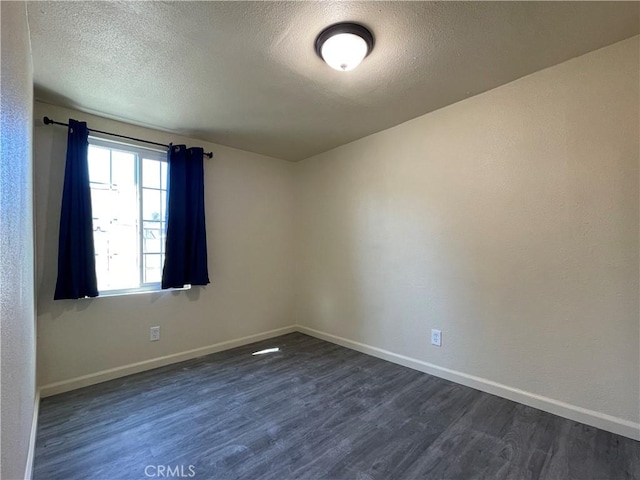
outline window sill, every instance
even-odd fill
[[[160,293],[165,293],[185,291],[191,289],[191,285],[185,285],[184,287],[180,288],[161,289],[159,284],[152,287],[145,287],[133,289],[129,289],[113,290],[103,291],[99,292],[99,296],[94,298],[100,298],[113,297],[135,295],[143,294]]]

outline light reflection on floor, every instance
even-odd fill
[[[259,351],[252,353],[252,355],[259,355],[271,353],[278,352],[280,351],[279,347],[272,347],[274,348],[269,348]]]

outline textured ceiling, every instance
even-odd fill
[[[289,160],[299,160],[397,124],[568,59],[640,33],[640,2],[135,2],[111,1],[107,2],[28,2],[34,64],[35,95],[39,100]],[[314,38],[325,26],[340,21],[357,21],[371,28],[377,40],[374,50],[357,69],[347,73],[332,70],[314,54]]]

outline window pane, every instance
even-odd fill
[[[106,180],[106,183],[91,183],[91,192],[98,289],[104,291],[117,289],[136,288],[140,286],[140,261],[139,257],[140,241],[138,229],[138,209],[137,190],[135,178],[136,154],[129,152],[113,151],[107,148],[90,146],[90,161],[94,161],[94,174],[100,180]],[[107,174],[110,170],[114,184],[110,184]],[[98,164],[98,159],[104,163]]]
[[[140,288],[144,284],[156,284],[161,282],[166,236],[166,190],[169,172],[167,163],[161,157],[133,146],[111,144],[92,137],[89,149],[89,157],[96,265],[99,290],[103,291]]]
[[[143,219],[148,220],[161,221],[161,198],[160,191],[158,190],[143,189]]]
[[[145,269],[144,271],[145,283],[157,283],[161,282],[162,274],[162,260],[161,255],[157,254],[144,254],[145,264]]]
[[[109,288],[116,289],[135,288],[140,286],[140,280],[137,243],[138,241],[138,233],[135,225],[121,225],[113,222],[111,232],[109,250],[110,253],[108,278]]]
[[[161,162],[161,188],[165,190],[167,189],[167,162]]]
[[[161,251],[163,254],[165,253],[166,241],[166,222],[162,222],[161,225],[161,232],[162,236],[161,247]],[[163,256],[163,263],[164,261],[164,255]]]
[[[93,182],[106,184],[110,184],[110,149],[90,145],[88,151],[88,160],[90,181]]]
[[[167,204],[166,191],[161,191],[161,221],[163,221],[163,222],[167,220],[166,211]]]
[[[143,180],[143,187],[154,188],[160,188],[161,183],[160,174],[160,165],[162,162],[145,158],[143,161],[143,170],[142,174]]]
[[[113,150],[112,155],[112,182],[115,187],[130,186],[135,186],[135,165],[136,155],[132,153]]]
[[[94,241],[96,256],[96,268],[99,290],[105,290],[129,288],[139,287],[138,246],[137,248],[138,234],[135,222],[127,224],[117,219],[94,218]]]
[[[159,222],[150,222],[144,221],[143,232],[143,253],[161,253],[164,245],[164,233],[162,230],[162,224]]]
[[[110,205],[112,193],[107,185],[99,184],[91,184],[91,195],[92,207],[93,227],[95,231],[99,227],[106,231],[111,219],[111,210]]]
[[[109,279],[108,280],[109,262],[108,256],[109,256],[108,234],[109,233],[100,229],[96,230],[96,223],[94,218],[94,239],[95,255],[98,290],[100,291],[108,289]]]

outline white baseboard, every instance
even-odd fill
[[[129,375],[183,361],[245,345],[255,342],[296,331],[295,325],[268,331],[203,347],[122,366],[46,385],[40,387],[40,396],[43,398],[57,394]]]
[[[33,412],[32,423],[30,434],[29,445],[24,477],[25,480],[31,480],[32,476],[34,460],[36,439],[37,431],[39,410],[40,400],[40,392],[41,391],[37,390],[35,396]]]
[[[358,342],[303,326],[297,325],[296,330],[302,333],[358,351],[404,366],[488,393],[498,396],[566,418],[636,440],[640,440],[640,424],[602,413],[504,385],[490,380],[449,369],[416,359]]]

